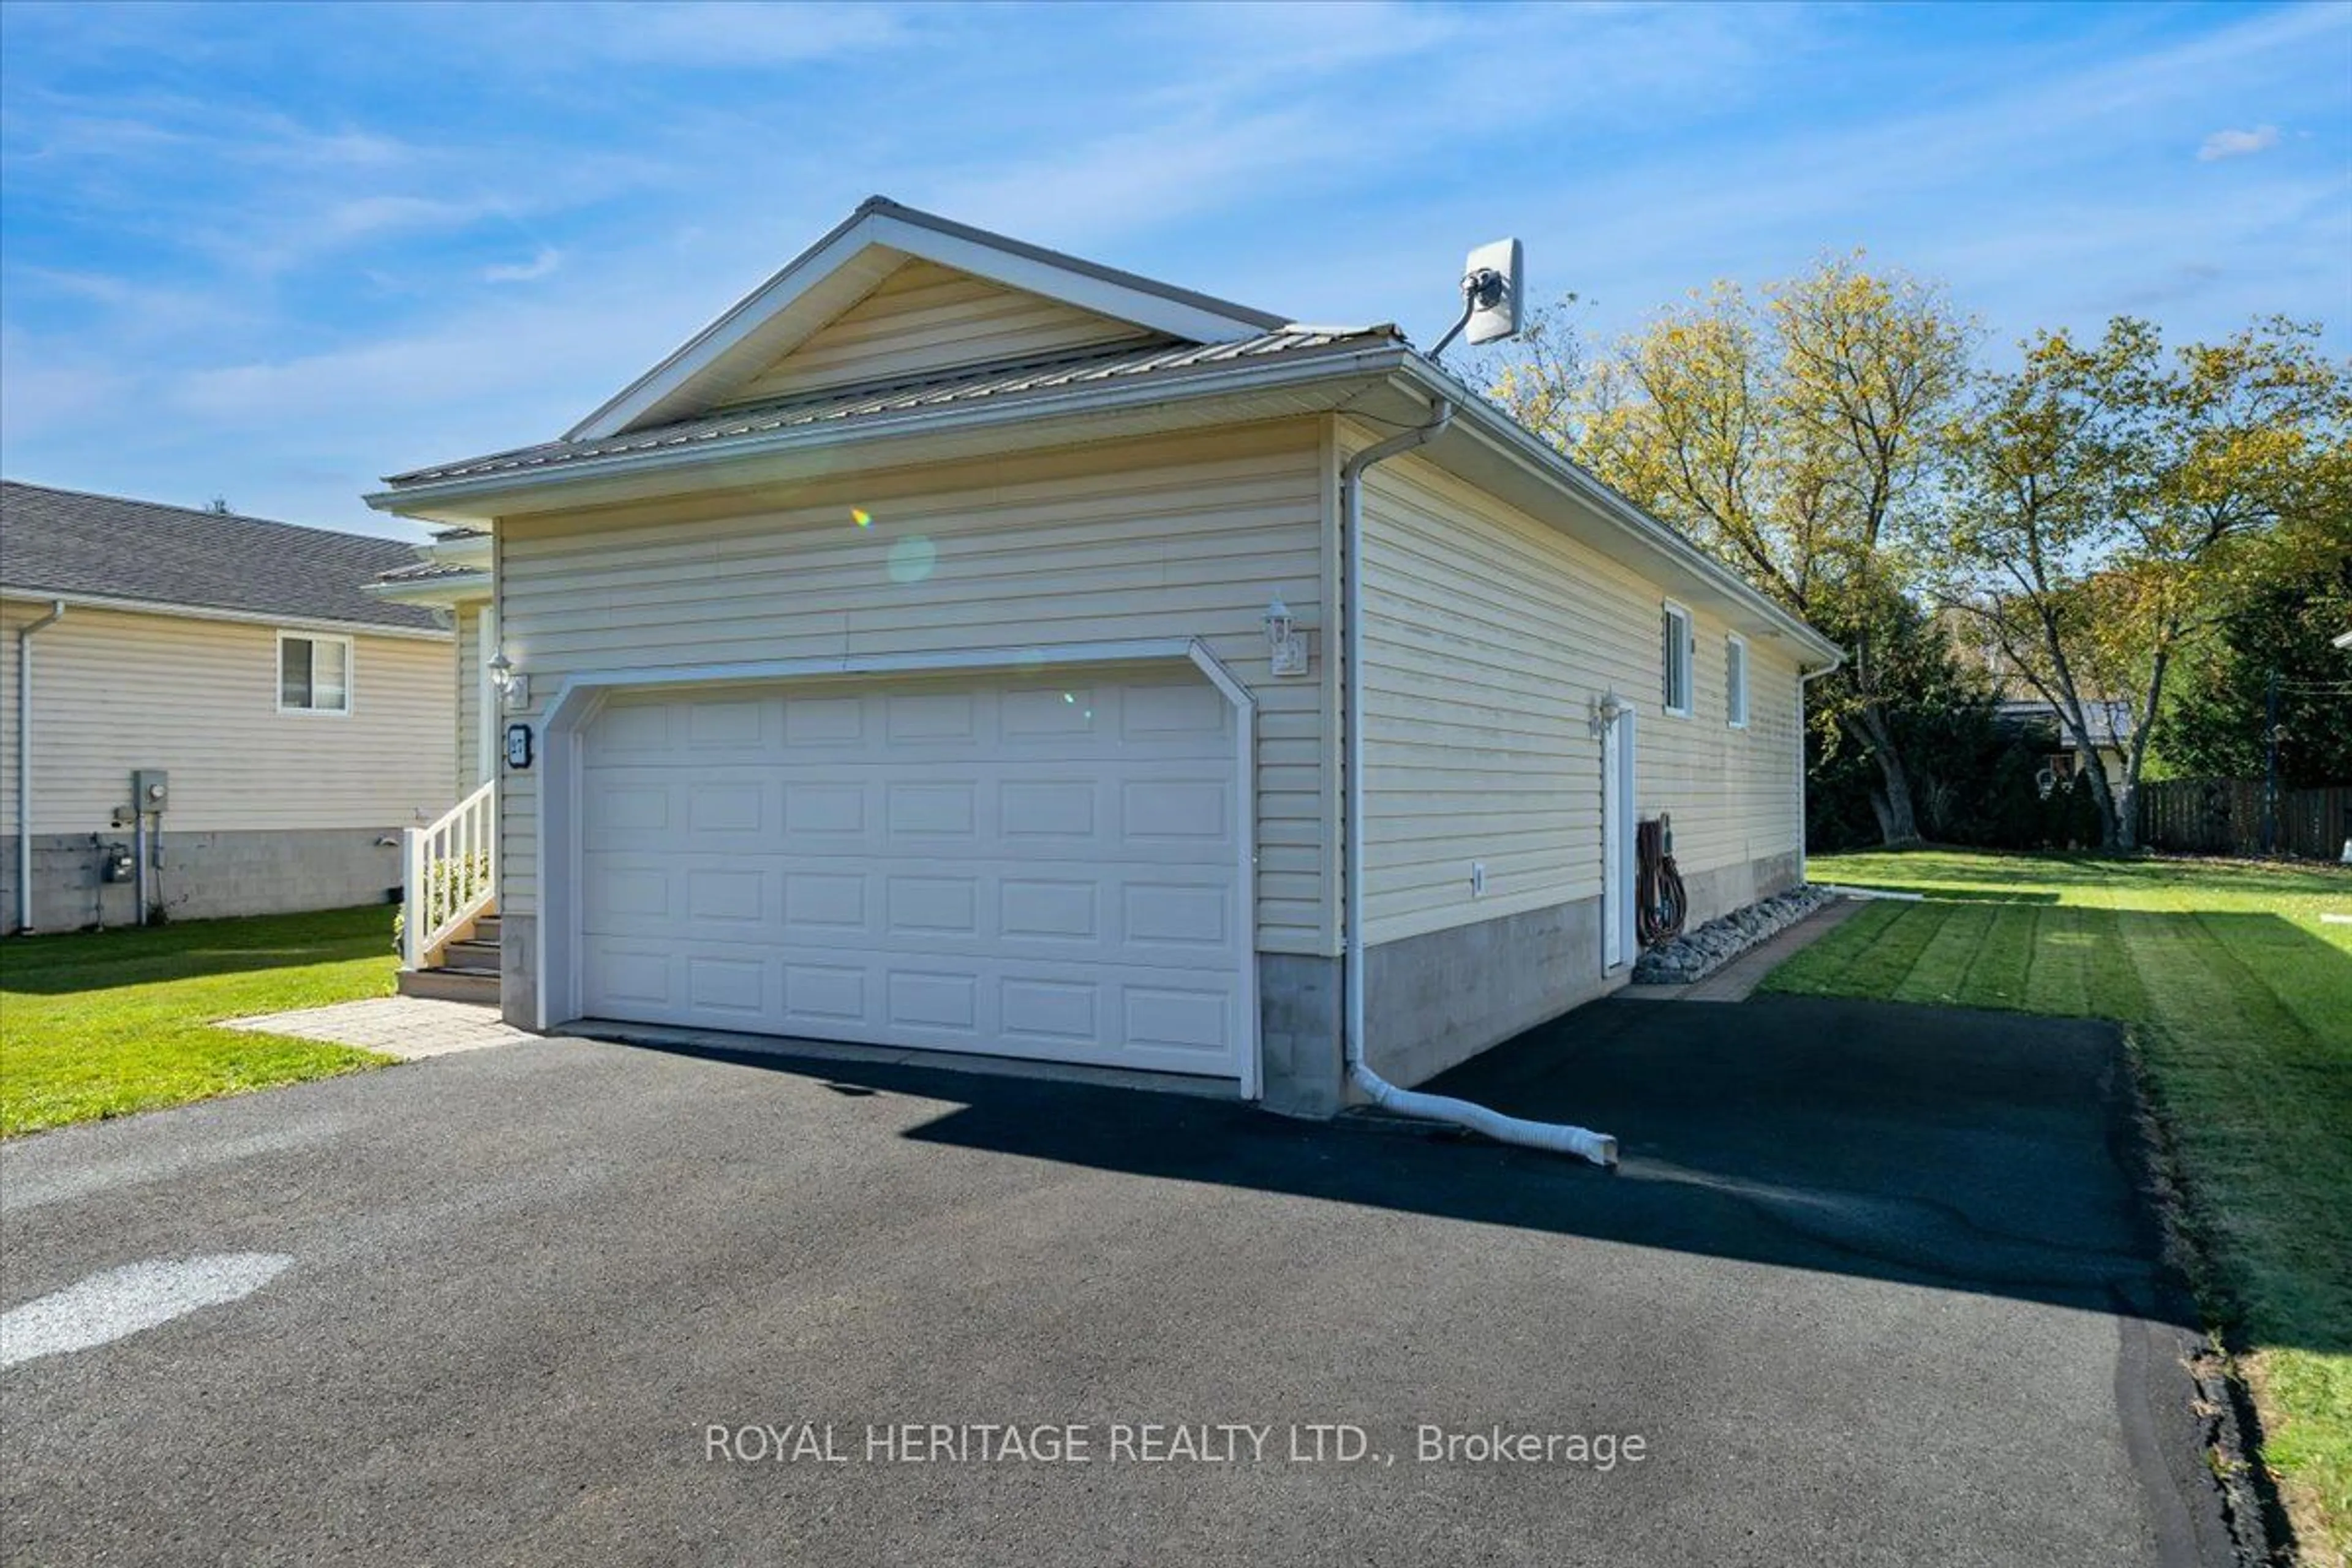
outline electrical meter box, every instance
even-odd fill
[[[167,807],[169,799],[169,782],[167,770],[141,769],[131,773],[133,810],[142,814],[159,814]]]

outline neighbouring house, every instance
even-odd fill
[[[2075,744],[2059,706],[2044,696],[2001,645],[2000,637],[1978,617],[1948,605],[1937,616],[1956,650],[1979,661],[1989,678],[1993,701],[1993,722],[2002,731],[2037,749],[2042,758],[2036,782],[2044,797],[2062,784],[2070,786],[2086,760]],[[2112,789],[2120,790],[2126,778],[2135,724],[2133,705],[2128,700],[2087,691],[2083,698],[2084,727],[2093,755]]]
[[[135,924],[142,909],[174,919],[302,910],[386,901],[401,886],[400,830],[442,814],[453,797],[453,637],[432,609],[384,603],[363,591],[369,580],[415,553],[403,542],[10,481],[0,485],[0,682],[8,713],[0,729],[0,812],[10,826],[4,852],[7,931]]]
[[[2003,731],[2022,737],[2042,748],[2042,765],[2036,779],[2044,795],[2060,784],[2071,784],[2082,764],[2081,753],[2072,742],[2057,706],[2038,696],[2013,696],[2014,685],[2004,685],[1994,705],[1994,723]],[[2084,700],[2084,724],[2091,748],[2111,788],[2120,790],[2125,781],[2134,726],[2130,703],[2125,700],[2088,697]]]
[[[1351,1011],[1368,1065],[1409,1085],[1623,982],[1634,955],[1634,824],[1667,813],[1695,922],[1792,885],[1802,877],[1801,682],[1836,662],[1834,646],[1520,428],[1388,326],[1310,326],[874,200],[558,440],[396,475],[371,504],[452,529],[420,568],[446,574],[499,718],[465,726],[503,761],[462,837],[496,844],[495,878],[429,923],[499,969],[505,1015],[523,1026],[648,1024],[1050,1059],[1203,1077],[1281,1110],[1327,1114],[1350,1097],[1342,1050]],[[458,854],[443,835],[419,858],[424,878]]]

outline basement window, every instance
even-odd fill
[[[352,644],[348,637],[280,632],[278,638],[279,711],[348,715],[351,699]]]
[[[1663,706],[1667,714],[1686,718],[1692,713],[1693,662],[1692,615],[1684,607],[1669,601],[1663,605],[1662,628]]]
[[[1726,710],[1727,726],[1736,729],[1746,729],[1748,720],[1748,648],[1745,639],[1736,633],[1726,636]]]

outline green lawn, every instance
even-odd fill
[[[9,939],[0,944],[0,1135],[10,1135],[378,1066],[392,1058],[340,1046],[211,1027],[213,1022],[390,994],[397,963],[391,943],[392,908],[379,905],[321,913],[179,923],[153,928]]]
[[[2281,1483],[2310,1560],[2333,1562],[2352,1542],[2352,925],[2322,923],[2321,912],[2352,913],[2352,872],[2335,868],[1922,851],[1814,858],[1814,880],[1924,893],[1927,902],[1876,902],[1774,973],[1767,989],[2105,1017],[2125,1022],[2185,1186],[2187,1227],[2205,1262],[2200,1292],[2255,1393],[2265,1424],[2264,1458]]]

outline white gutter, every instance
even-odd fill
[[[1365,1061],[1366,1005],[1364,918],[1367,813],[1364,743],[1362,658],[1361,480],[1364,473],[1378,462],[1427,444],[1444,432],[1455,414],[1454,403],[1441,396],[1434,403],[1430,424],[1392,436],[1355,454],[1342,467],[1339,483],[1344,560],[1345,863],[1344,1045],[1347,1079],[1382,1108],[1399,1114],[1451,1122],[1499,1141],[1578,1156],[1607,1167],[1617,1163],[1617,1141],[1582,1128],[1524,1121],[1468,1101],[1403,1089],[1379,1077]]]
[[[458,601],[487,597],[492,590],[493,579],[491,572],[487,569],[426,578],[362,584],[362,591],[373,597],[393,603],[434,605],[446,606]]]
[[[68,607],[62,599],[55,601],[47,615],[18,628],[17,837],[18,840],[17,927],[20,933],[31,931],[33,894],[32,815],[33,785],[32,760],[33,636],[62,619]]]
[[[563,485],[635,477],[721,460],[740,461],[915,437],[987,432],[1008,425],[1064,416],[1150,412],[1178,401],[1286,389],[1299,384],[1385,374],[1402,365],[1411,351],[1392,340],[1361,347],[1327,347],[1257,363],[1227,360],[1111,381],[1080,380],[1040,393],[1004,394],[942,405],[919,406],[851,418],[827,417],[738,435],[651,440],[591,457],[442,478],[386,481],[392,488],[362,496],[371,509],[415,516],[451,501],[488,502],[498,497]]]
[[[411,626],[293,616],[273,616],[265,613],[77,593],[61,594],[37,587],[18,587],[0,582],[0,596],[21,599],[48,599],[63,606],[244,625],[258,625],[296,631],[320,630],[339,634],[445,642],[452,637],[448,630]]]

